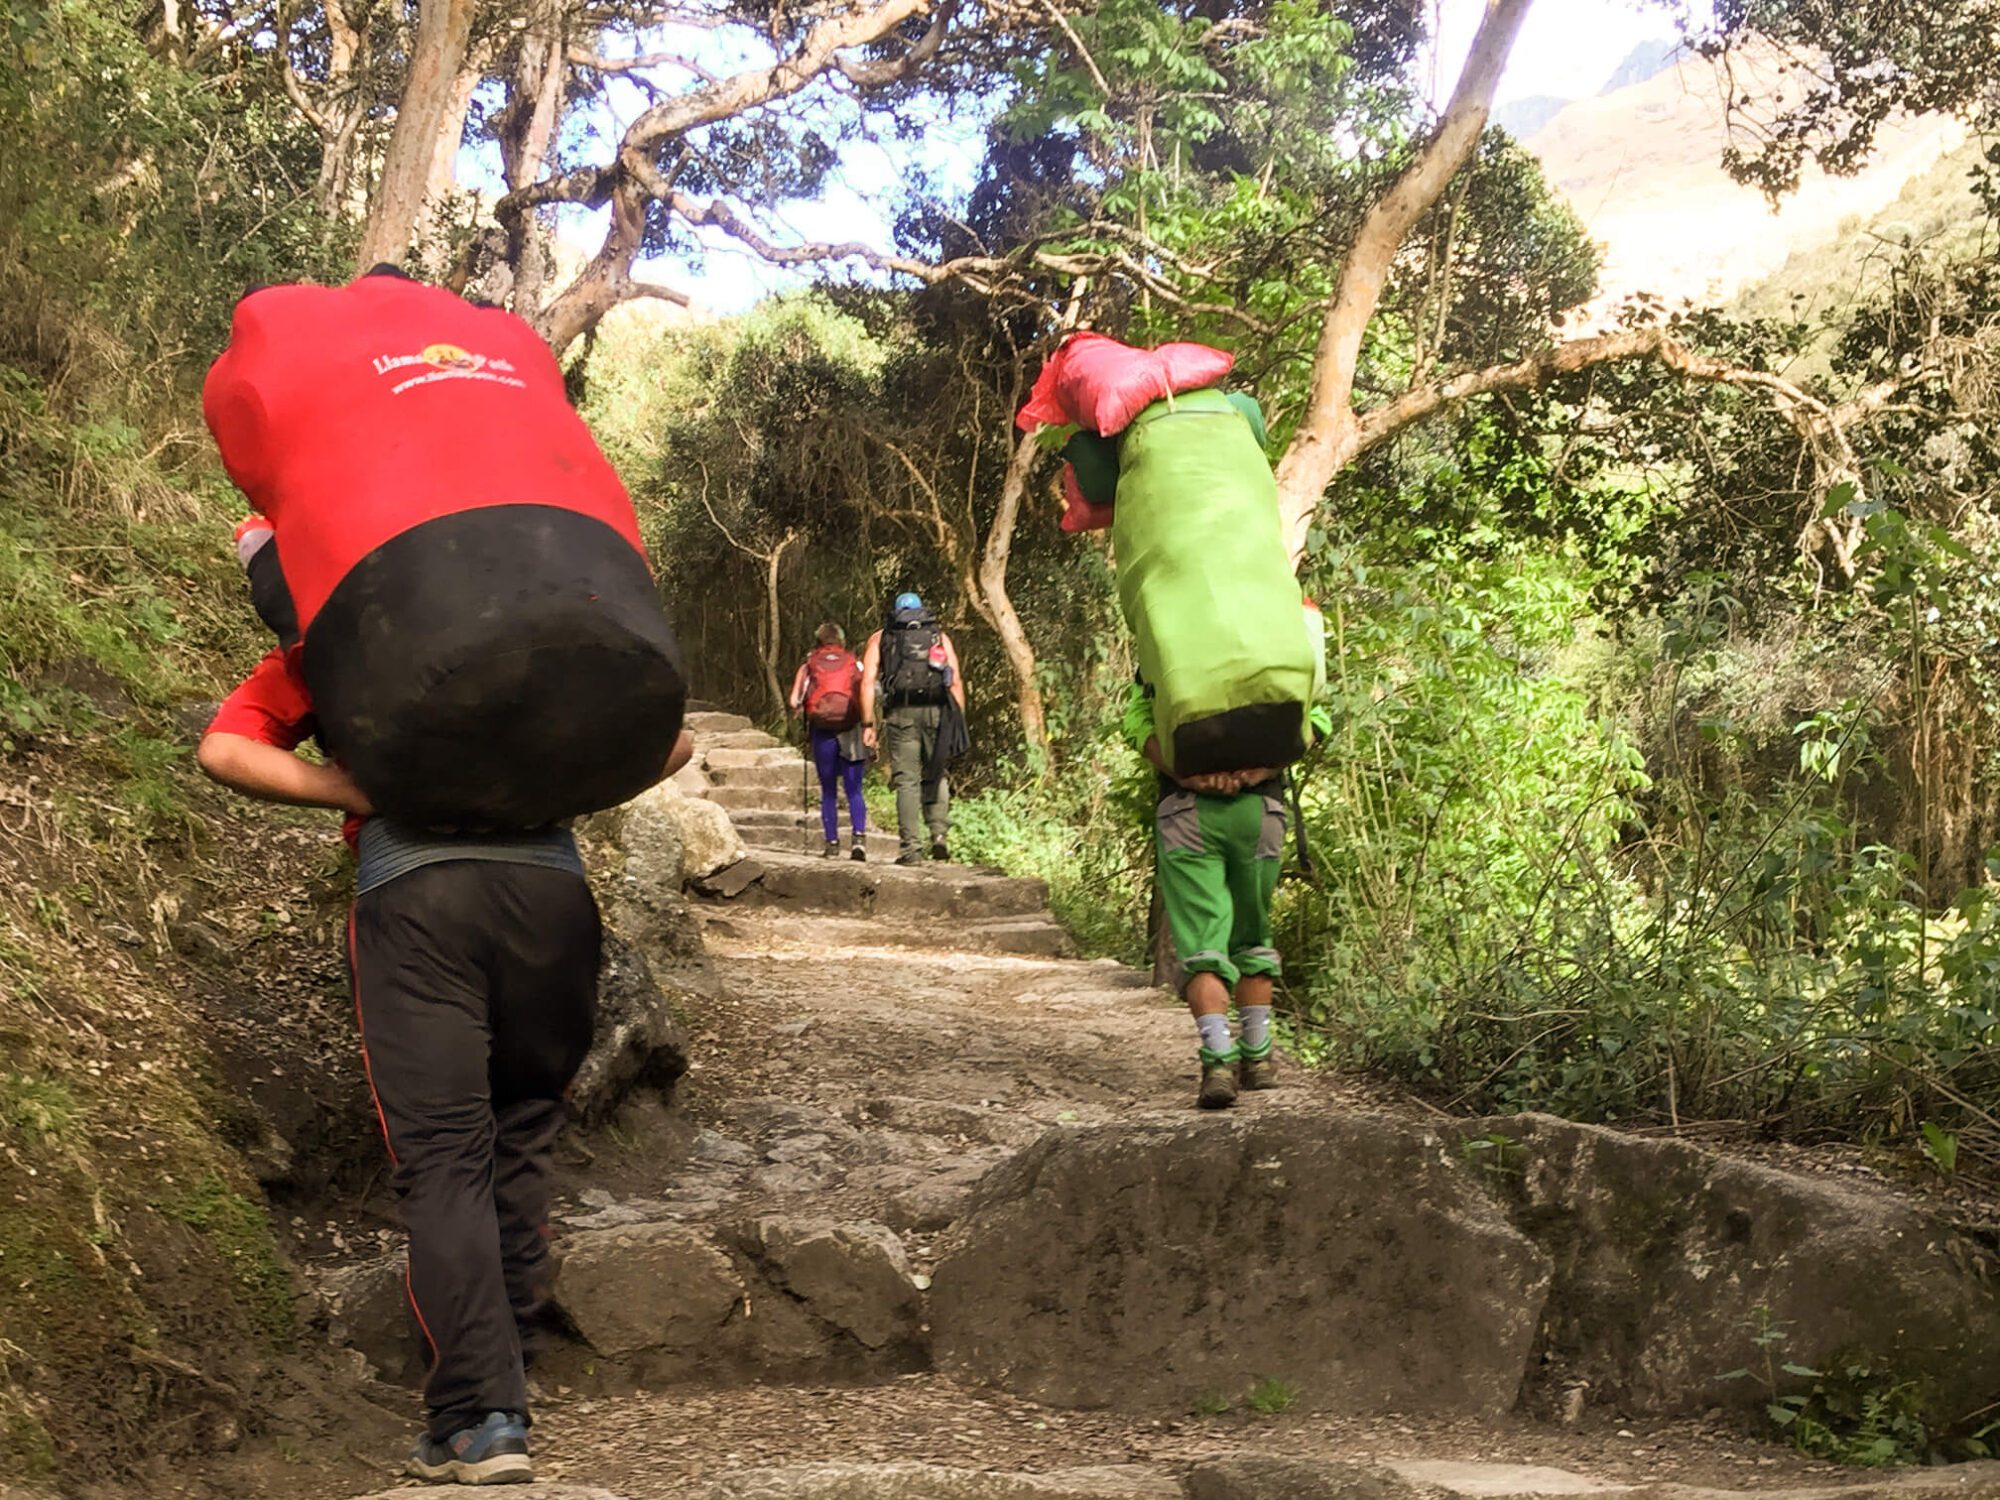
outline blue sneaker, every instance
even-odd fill
[[[434,1483],[454,1483],[470,1485],[530,1483],[533,1479],[525,1418],[512,1412],[494,1411],[476,1426],[466,1428],[441,1441],[426,1435],[420,1439],[406,1466],[406,1474]]]

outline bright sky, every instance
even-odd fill
[[[1525,26],[1501,90],[1499,103],[1536,95],[1576,98],[1593,96],[1639,43],[1672,34],[1667,16],[1635,0],[1538,0]],[[792,206],[776,229],[795,240],[888,242],[887,215],[891,188],[914,163],[960,187],[970,186],[981,152],[980,129],[971,122],[937,125],[921,142],[851,148],[829,191],[819,201]],[[769,293],[800,284],[801,275],[769,267],[716,233],[703,236],[712,248],[700,270],[671,261],[650,262],[641,273],[690,292],[703,306],[722,314],[742,310]],[[1433,0],[1440,43],[1432,66],[1434,98],[1448,96],[1485,8],[1485,0]],[[594,246],[602,237],[602,219],[576,222],[570,232]]]
[[[1643,42],[1673,35],[1669,16],[1636,0],[1537,0],[1514,50],[1497,103],[1535,96],[1579,99],[1595,95],[1623,61]],[[1433,98],[1448,96],[1485,9],[1484,0],[1432,0],[1440,16],[1434,27],[1440,39],[1434,73]]]

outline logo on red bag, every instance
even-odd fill
[[[377,375],[389,375],[408,370],[422,371],[400,379],[391,389],[391,394],[399,395],[412,388],[452,379],[475,379],[524,389],[526,383],[514,374],[515,366],[505,359],[491,358],[448,342],[427,345],[420,353],[411,355],[378,355],[371,363]]]

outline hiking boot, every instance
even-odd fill
[[[479,1424],[463,1429],[440,1442],[427,1434],[420,1439],[404,1470],[408,1475],[434,1483],[477,1485],[533,1482],[525,1418],[512,1412],[494,1411]]]
[[[950,857],[946,843],[941,837],[933,840],[930,849],[930,859],[935,862],[949,862]]]
[[[828,841],[823,848],[823,858],[838,858],[840,851],[840,847],[838,841]]]
[[[915,849],[905,849],[896,859],[894,863],[899,866],[919,866],[925,862],[925,858],[921,850]]]
[[[858,862],[866,862],[868,858],[867,850],[864,843],[857,841],[853,844],[851,851],[851,860]]]
[[[1216,1053],[1205,1047],[1198,1049],[1202,1069],[1197,1102],[1199,1108],[1207,1110],[1227,1109],[1237,1101],[1238,1089],[1236,1066],[1238,1058],[1237,1049],[1233,1047],[1226,1053]]]
[[[1272,1053],[1272,1041],[1268,1036],[1260,1048],[1254,1051],[1246,1044],[1238,1043],[1239,1069],[1239,1083],[1242,1090],[1257,1091],[1275,1088],[1277,1084],[1275,1064]]]

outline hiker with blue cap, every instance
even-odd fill
[[[895,791],[901,849],[897,864],[914,865],[925,862],[925,831],[929,836],[928,858],[948,861],[949,783],[945,768],[952,755],[963,748],[965,692],[955,646],[917,593],[904,591],[895,597],[883,627],[870,636],[864,652],[861,696],[864,743],[872,750],[880,743]]]

